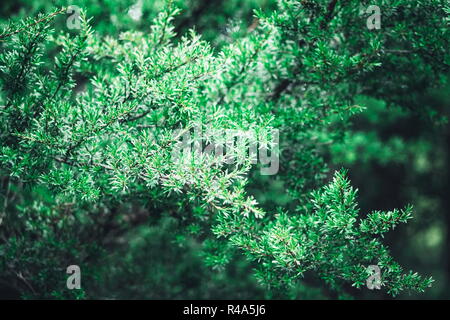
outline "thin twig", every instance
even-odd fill
[[[33,26],[52,18],[66,11],[68,9],[64,8],[39,20],[34,22],[35,23],[30,24],[12,32],[7,34],[4,34],[0,35],[0,39],[8,37],[14,35],[23,31],[24,30],[28,29]]]

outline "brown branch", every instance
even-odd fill
[[[30,24],[12,32],[7,34],[4,34],[0,35],[0,39],[8,37],[16,34],[22,32],[22,31],[27,29],[38,24],[54,17],[66,11],[66,8],[64,8],[60,10],[55,12],[54,13],[39,20],[34,22],[35,23]]]
[[[331,20],[333,17],[333,13],[337,4],[338,0],[331,0],[329,4],[328,5],[326,14],[324,20],[323,20],[321,25],[321,29],[324,29]]]
[[[268,100],[277,100],[281,95],[291,84],[295,83],[297,82],[290,79],[284,79],[275,87],[274,91]],[[337,4],[338,0],[331,0],[328,5],[327,7],[327,11],[323,20],[320,27],[322,30],[325,29],[329,22],[332,20],[334,11]],[[301,72],[297,70],[292,74],[295,76]]]

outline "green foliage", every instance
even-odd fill
[[[80,30],[52,30],[52,23],[67,11],[62,9],[7,25],[0,34],[0,193],[4,201],[0,217],[0,279],[25,297],[82,298],[109,297],[104,288],[118,286],[107,275],[122,277],[146,273],[138,239],[130,245],[133,251],[120,263],[122,271],[138,260],[140,271],[124,272],[102,266],[103,259],[120,260],[113,252],[137,232],[144,240],[150,237],[141,226],[162,225],[168,216],[175,221],[171,235],[174,242],[186,246],[186,259],[193,259],[188,249],[200,245],[206,266],[223,271],[231,261],[241,261],[244,270],[254,268],[257,279],[273,292],[289,286],[291,297],[326,296],[316,290],[326,284],[329,292],[347,298],[348,286],[362,288],[368,276],[367,265],[380,266],[382,287],[394,297],[403,290],[424,291],[433,280],[405,270],[394,261],[381,239],[386,232],[411,218],[411,208],[365,214],[358,209],[356,194],[343,170],[330,175],[325,156],[329,152],[338,152],[354,116],[364,109],[355,102],[362,95],[384,100],[387,104],[412,109],[438,122],[445,121],[436,109],[421,109],[416,95],[445,84],[449,65],[448,5],[445,1],[332,1],[279,1],[276,11],[257,10],[251,26],[224,40],[217,38],[214,49],[193,30],[184,30],[190,23],[176,22],[180,10],[169,0],[158,14],[147,8],[144,17],[153,17],[152,26],[126,24],[126,0],[116,8],[101,8],[117,23],[107,32],[96,1],[80,14]],[[259,149],[268,149],[279,158],[280,169],[275,176],[263,177],[249,156],[236,157],[231,165],[226,157],[198,154],[195,149],[172,157],[183,134],[195,132],[189,143],[202,146],[218,142],[229,131],[271,133],[260,142]],[[387,25],[377,31],[365,29],[365,16],[359,10],[375,3],[381,7]],[[65,268],[72,263],[80,265],[86,286],[79,292],[65,289]],[[252,139],[226,150],[245,156]],[[264,187],[271,182],[285,199],[271,199]],[[247,1],[241,14],[246,17],[257,2]],[[161,295],[178,298],[181,294],[161,288]],[[280,131],[279,145],[272,144],[274,129]],[[124,293],[133,297],[144,291],[137,289]],[[194,269],[179,267],[174,274]],[[248,258],[244,263],[237,256],[242,253]],[[166,241],[163,237],[154,236],[155,241]],[[33,3],[32,12],[41,9]],[[207,39],[215,38],[211,29]],[[188,2],[178,1],[182,8]],[[259,195],[247,191],[260,190]],[[91,9],[95,18],[89,19]]]

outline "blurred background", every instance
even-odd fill
[[[333,145],[330,151],[324,154],[332,170],[347,167],[353,185],[359,189],[359,201],[362,212],[400,208],[411,203],[414,207],[414,218],[407,224],[400,226],[385,238],[396,260],[407,269],[412,269],[436,279],[434,285],[423,294],[411,295],[404,294],[399,298],[416,299],[450,299],[450,246],[449,177],[448,166],[449,126],[441,117],[449,117],[450,87],[424,93],[419,99],[425,108],[436,110],[436,116],[425,116],[419,110],[389,106],[382,101],[362,96],[357,98],[357,104],[366,107],[365,111],[354,118],[353,124],[341,143]],[[213,270],[206,265],[201,255],[200,244],[193,239],[181,239],[172,231],[177,229],[178,221],[162,213],[155,222],[150,219],[123,236],[125,240],[117,250],[105,254],[101,264],[94,272],[95,283],[86,283],[92,298],[157,299],[192,299],[327,298],[321,290],[300,286],[288,292],[267,291],[258,284],[252,276],[251,266],[243,257],[237,256],[223,269]],[[136,29],[147,30],[150,20],[163,8],[163,0],[139,1],[117,0],[113,1],[89,0],[66,1],[60,0],[2,0],[0,11],[0,23],[5,24],[9,18],[30,16],[42,11],[49,11],[56,6],[75,5],[86,9],[96,32],[113,35],[132,26]],[[179,36],[192,27],[218,49],[237,38],[242,37],[255,22],[253,16],[253,9],[273,10],[277,3],[273,0],[174,0],[183,11],[175,22]],[[352,294],[357,298],[378,299],[391,298],[378,291],[356,290]],[[5,284],[0,284],[0,298],[17,298],[19,294]],[[133,5],[138,7],[139,19],[133,19],[128,13]],[[57,20],[62,28],[65,20]]]

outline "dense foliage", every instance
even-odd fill
[[[416,149],[398,139],[384,145],[376,134],[354,132],[354,120],[384,110],[393,118],[409,113],[439,129],[446,121],[444,110],[422,100],[430,91],[448,86],[450,32],[448,27],[450,8],[447,0],[409,1],[357,0],[233,1],[213,5],[194,1],[119,1],[108,7],[101,1],[82,1],[78,4],[83,10],[75,18],[80,27],[68,28],[74,11],[67,12],[66,3],[29,2],[1,29],[0,40],[0,282],[6,289],[28,298],[134,298],[287,297],[296,298],[351,297],[357,288],[365,291],[369,264],[381,267],[381,289],[394,297],[403,291],[422,292],[434,281],[402,267],[392,257],[383,241],[385,233],[410,219],[415,209],[405,203],[403,208],[373,208],[367,211],[358,208],[358,191],[351,186],[347,171],[336,167],[349,166],[361,159],[406,162],[393,154],[392,150]],[[80,265],[83,280],[81,290],[66,289],[66,266]],[[381,29],[368,30],[366,7],[379,5],[383,21]],[[361,192],[374,188],[369,180],[362,182]],[[211,21],[230,21],[225,31]],[[127,13],[132,5],[140,13],[134,18]]]

